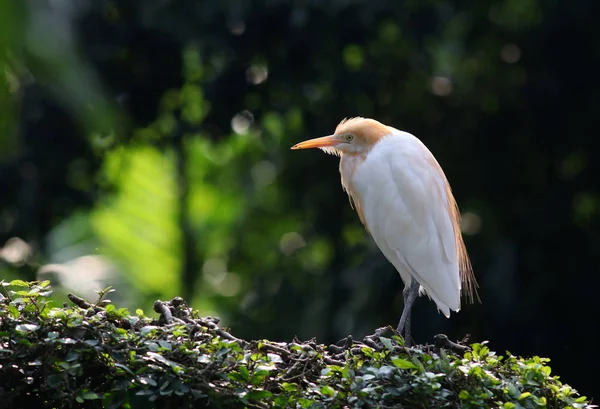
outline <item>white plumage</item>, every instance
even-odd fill
[[[381,139],[352,173],[349,166],[343,162],[357,160],[346,156],[342,158],[340,169],[344,180],[354,186],[347,190],[355,192],[356,200],[360,201],[364,219],[375,242],[386,257],[398,271],[406,285],[410,285],[413,276],[446,317],[450,316],[450,310],[459,311],[461,284],[456,249],[457,245],[450,215],[448,209],[444,175],[439,167],[429,166],[435,159],[426,147],[413,135],[394,129],[391,134]]]
[[[448,318],[451,311],[460,311],[461,290],[467,294],[472,301],[476,291],[476,283],[460,231],[460,214],[446,177],[433,155],[421,141],[411,134],[385,125],[375,120],[360,117],[341,121],[333,135],[309,140],[295,145],[291,149],[319,148],[328,153],[340,155],[340,170],[342,186],[347,192],[361,220],[382,252],[398,271],[405,284],[404,300],[406,305],[398,327],[399,332],[405,331],[405,337],[410,338],[410,312],[419,287],[411,285],[414,279],[419,283],[421,291],[427,294],[436,304],[438,309]]]

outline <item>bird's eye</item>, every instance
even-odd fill
[[[351,142],[354,138],[354,135],[352,134],[347,134],[344,136],[344,140],[347,142]]]

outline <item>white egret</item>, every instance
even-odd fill
[[[373,119],[358,117],[342,120],[332,135],[309,140],[294,145],[291,149],[319,148],[327,153],[340,156],[341,183],[364,226],[385,256],[398,271],[405,285],[403,293],[404,307],[397,329],[410,345],[410,319],[412,306],[419,294],[425,294],[436,303],[438,309],[448,318],[451,310],[457,312],[461,309],[461,291],[473,302],[477,285],[460,230],[460,213],[446,177],[434,156],[420,140],[411,134],[383,124]]]

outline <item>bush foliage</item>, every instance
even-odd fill
[[[52,307],[50,282],[26,282],[18,280],[3,283],[0,298],[0,407],[33,407],[64,408],[79,407],[165,407],[331,408],[396,407],[419,408],[592,408],[587,399],[552,375],[546,357],[521,358],[512,355],[498,356],[483,343],[476,343],[468,347],[450,342],[443,336],[438,336],[434,345],[405,347],[403,340],[390,329],[382,328],[360,341],[348,337],[333,345],[325,346],[313,340],[302,342],[296,339],[288,343],[263,340],[249,341],[239,339],[218,325],[219,319],[201,316],[178,297],[168,302],[156,301],[154,308],[159,315],[158,319],[148,317],[139,309],[132,315],[125,309],[116,308],[105,296],[113,289],[100,290],[98,299],[91,303],[72,294],[62,308]]]

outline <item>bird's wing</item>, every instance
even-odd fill
[[[414,136],[406,134],[401,137],[388,137],[378,143],[357,172],[356,179],[361,188],[361,205],[371,235],[384,254],[398,270],[405,281],[408,273],[416,279],[445,315],[449,316],[449,310],[459,311],[460,307],[460,270],[457,250],[456,231],[451,210],[446,178],[430,151]]]

